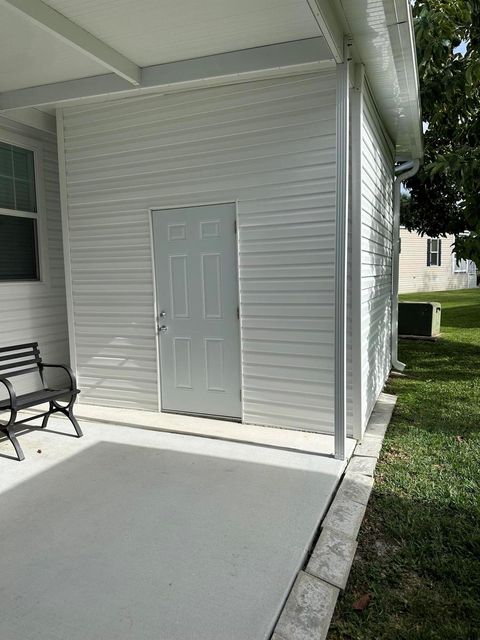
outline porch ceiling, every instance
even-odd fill
[[[173,2],[166,0],[98,0],[94,2],[79,2],[75,0],[47,0],[49,5],[142,67],[288,41],[313,37],[321,35],[305,0],[203,0],[177,0]]]
[[[24,18],[23,16],[0,5],[0,57],[2,61],[0,73],[0,92],[7,91],[40,84],[63,81],[77,78],[94,76],[105,72],[105,68],[97,62],[83,55],[61,40],[54,38],[48,33]]]
[[[166,91],[190,88],[195,86],[243,81],[281,72],[308,71],[342,60],[344,33],[353,38],[353,61],[363,63],[379,110],[401,158],[422,156],[422,148],[418,79],[411,14],[408,0],[246,0],[234,0],[122,0],[0,0],[0,57],[3,63],[0,73],[0,111],[31,107],[60,105],[70,101],[106,99],[161,87]]]
[[[320,30],[305,0],[232,0],[176,0],[100,0],[93,2],[79,2],[75,0],[48,0],[44,3],[34,0],[0,0],[0,57],[4,62],[0,76],[0,92],[103,74],[111,70],[89,56],[88,51],[70,47],[55,23],[55,15],[44,12],[49,25],[37,20],[40,16],[33,5],[44,5],[59,12],[62,16],[138,67],[145,67],[283,42],[321,36]]]

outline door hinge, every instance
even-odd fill
[[[237,305],[237,319],[240,319],[240,315],[239,308]]]
[[[241,388],[239,392],[240,400],[242,400],[242,392]]]
[[[236,235],[237,231],[237,222],[235,219],[234,224],[234,232]]]

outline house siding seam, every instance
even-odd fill
[[[39,250],[46,249],[48,266],[45,281],[30,283],[0,283],[0,303],[2,310],[2,321],[0,325],[0,346],[38,341],[45,362],[62,363],[68,362],[68,333],[67,328],[62,237],[56,140],[55,136],[0,117],[0,138],[13,134],[25,138],[42,147],[43,175],[43,187],[46,222],[46,244]],[[17,391],[27,390],[19,377],[15,384]]]
[[[333,432],[333,377],[335,177],[335,77],[334,71],[163,95],[156,95],[64,109],[63,114],[74,321],[77,365],[82,390],[81,402],[155,410],[158,406],[149,208],[237,201],[242,352],[243,416],[244,422]]]
[[[373,104],[367,91],[364,97],[362,142],[362,225],[361,273],[362,279],[361,308],[362,320],[362,378],[364,387],[363,428],[365,428],[376,401],[389,374],[391,362],[391,306],[392,272],[393,184],[393,156],[386,141]]]
[[[427,266],[427,242],[430,237],[421,236],[404,228],[400,229],[401,249],[399,260],[399,292],[404,293],[448,290],[453,289],[461,289],[476,286],[476,278],[465,273],[453,272],[453,264],[452,251],[455,238],[451,235],[441,239],[441,266]]]

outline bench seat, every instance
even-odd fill
[[[49,389],[47,388],[17,396],[17,405],[18,409],[25,409],[40,404],[49,402],[52,400],[57,400],[62,398],[62,396],[69,400],[72,394],[79,394],[79,389],[72,390],[68,388],[58,389]],[[5,399],[0,401],[0,411],[10,410],[10,399]]]

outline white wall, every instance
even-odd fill
[[[476,285],[476,277],[468,277],[467,273],[455,273],[453,268],[452,249],[454,242],[454,235],[449,235],[441,240],[441,266],[433,265],[427,267],[427,236],[422,237],[415,232],[410,232],[404,228],[400,229],[401,244],[399,278],[399,293],[430,291],[439,291],[453,289],[461,289]]]
[[[39,148],[43,173],[38,184],[40,199],[45,204],[44,209],[39,211],[39,223],[43,228],[44,236],[40,248],[45,268],[43,282],[0,282],[0,303],[1,311],[0,334],[0,346],[5,346],[34,341],[38,341],[45,362],[60,363],[68,363],[68,346],[61,222],[59,194],[57,153],[55,136],[27,126],[16,123],[0,116],[0,140],[26,146],[33,145]],[[15,384],[21,383],[21,378],[16,378]]]
[[[326,73],[262,81],[167,95],[156,95],[65,109],[63,113],[76,354],[83,402],[158,410],[154,314],[154,295],[150,246],[149,208],[238,200],[244,421],[254,423],[333,431],[333,358],[335,166],[335,73]]]
[[[361,358],[363,398],[362,404],[363,422],[361,426],[365,427],[371,412],[389,374],[391,366],[391,308],[392,274],[393,175],[393,153],[389,142],[368,92],[366,90],[363,103],[361,209],[361,322],[362,335]]]

